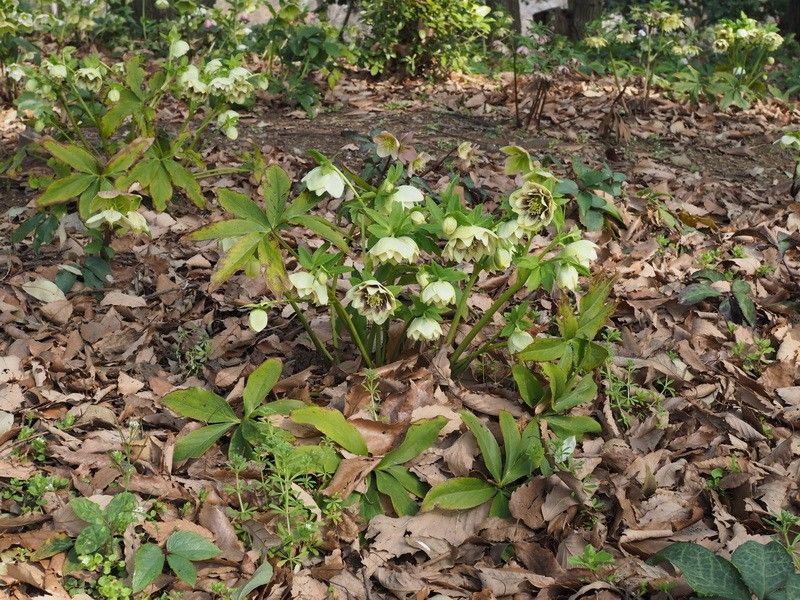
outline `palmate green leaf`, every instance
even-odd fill
[[[512,375],[517,385],[521,397],[524,403],[530,407],[534,407],[544,398],[545,392],[544,386],[528,368],[521,364],[515,364],[512,368]]]
[[[567,342],[560,338],[538,338],[525,349],[517,354],[520,361],[545,362],[559,359],[563,355],[567,348]]]
[[[291,182],[287,174],[283,168],[278,165],[271,165],[266,170],[262,182],[263,194],[265,201],[267,221],[275,228],[283,222],[283,216],[291,187]]]
[[[761,544],[754,541],[747,541],[736,548],[731,557],[731,561],[752,593],[756,595],[759,600],[764,600],[769,593],[782,587],[790,574],[794,573],[794,565],[791,557],[787,551],[780,543],[773,541],[767,544]]]
[[[203,196],[201,187],[194,175],[182,165],[176,161],[171,159],[164,159],[162,162],[166,170],[169,174],[172,182],[175,186],[183,190],[187,197],[199,208],[205,208],[206,204],[205,197]]]
[[[65,145],[58,142],[52,138],[46,138],[39,143],[57,159],[82,173],[96,175],[100,173],[100,169],[96,159],[88,152],[79,146],[72,144]]]
[[[447,424],[447,418],[440,416],[435,418],[416,422],[410,426],[402,442],[395,448],[388,453],[384,457],[377,465],[377,469],[387,466],[403,464],[416,457],[429,447],[436,441],[439,431]]]
[[[482,480],[471,477],[458,477],[436,485],[427,493],[420,507],[423,512],[429,511],[437,507],[448,510],[465,510],[479,506],[492,499],[498,492],[497,488]]]
[[[263,226],[250,220],[240,219],[230,219],[209,224],[198,229],[190,234],[189,238],[196,241],[215,240],[240,237],[250,233],[257,233],[255,232],[267,233]]]
[[[552,405],[552,410],[559,413],[565,412],[579,405],[591,402],[597,395],[597,387],[591,375],[586,375],[568,392],[558,397],[554,398]]]
[[[234,423],[220,423],[201,427],[177,438],[174,451],[173,457],[176,462],[180,462],[189,458],[198,458],[204,453],[219,439],[230,429],[236,424]]]
[[[141,592],[160,575],[163,570],[165,559],[163,552],[156,544],[143,544],[136,552],[134,556],[134,569],[131,586],[134,594]]]
[[[111,539],[111,532],[107,525],[100,523],[94,523],[89,525],[81,531],[75,541],[74,548],[79,555],[87,554],[91,554],[97,551]]]
[[[173,195],[173,188],[168,173],[160,160],[153,160],[154,166],[152,169],[152,176],[148,187],[148,191],[153,201],[154,206],[158,212],[163,212],[166,208],[167,204],[171,199]]]
[[[344,253],[348,252],[349,247],[344,236],[335,225],[316,215],[300,215],[292,219],[291,223],[305,227],[309,229],[324,239],[332,244]]]
[[[169,553],[181,556],[192,561],[208,560],[221,554],[221,550],[214,544],[202,536],[194,532],[186,531],[176,531],[168,537],[166,544],[166,549]]]
[[[229,404],[220,396],[203,388],[179,389],[169,393],[162,398],[162,403],[173,411],[182,416],[209,423],[234,423],[240,421]]]
[[[258,224],[269,230],[271,226],[264,211],[250,198],[244,194],[227,189],[222,188],[217,190],[218,201],[223,208],[229,212],[233,213],[237,218],[248,220]]]
[[[499,445],[491,431],[485,426],[469,411],[463,410],[460,414],[464,422],[475,437],[479,447],[485,464],[488,470],[495,482],[499,482],[502,478],[502,457]]]
[[[395,512],[399,516],[410,516],[416,514],[418,510],[416,503],[410,498],[408,493],[402,485],[393,477],[389,473],[381,471],[374,472],[376,486],[379,492],[386,495],[389,499]]]
[[[212,291],[217,288],[225,281],[232,276],[238,271],[243,268],[245,264],[254,254],[262,238],[263,234],[259,233],[249,233],[239,239],[222,258],[219,262],[216,269],[211,277],[211,284],[208,291]]]
[[[249,375],[243,393],[244,415],[248,416],[261,404],[280,377],[282,370],[282,364],[279,359],[274,358],[266,360]]]
[[[312,426],[343,448],[354,454],[364,456],[369,453],[364,439],[355,427],[346,421],[345,417],[338,410],[312,406],[296,410],[291,415],[292,420],[297,423]]]
[[[167,554],[167,563],[178,578],[182,581],[193,587],[196,583],[197,577],[197,572],[196,568],[191,561],[179,555],[171,554]]]
[[[273,567],[267,560],[259,566],[248,581],[240,587],[235,589],[231,596],[231,600],[246,600],[251,592],[260,587],[267,584],[271,581],[273,574]]]
[[[97,175],[75,173],[66,177],[53,181],[36,200],[37,206],[47,206],[64,202],[81,195],[93,182],[97,181]]]
[[[682,571],[684,577],[691,588],[697,593],[704,596],[715,596],[731,600],[750,600],[751,596],[745,584],[733,564],[698,544],[679,542],[662,549],[647,562],[655,563],[662,561],[668,561]]]
[[[69,503],[70,507],[77,517],[89,524],[99,524],[104,523],[104,511],[97,503],[87,498],[74,498]]]
[[[100,132],[105,137],[110,137],[119,127],[127,117],[141,111],[143,104],[139,98],[131,91],[124,88],[120,90],[120,98],[102,117],[100,123]]]
[[[105,175],[112,176],[127,171],[134,163],[138,161],[152,144],[154,140],[153,138],[137,138],[118,151],[107,163],[103,171]]]
[[[284,261],[283,255],[279,247],[278,239],[269,239],[263,238],[258,245],[257,251],[259,260],[265,267],[265,277],[268,287],[276,298],[280,299],[286,290],[290,288],[290,284]]]

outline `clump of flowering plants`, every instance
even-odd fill
[[[568,200],[556,193],[558,181],[550,172],[537,168],[523,149],[511,147],[507,173],[521,175],[522,185],[505,201],[502,215],[487,214],[482,206],[466,207],[456,178],[442,192],[424,192],[422,181],[405,179],[403,165],[395,163],[373,184],[319,153],[311,152],[318,165],[301,179],[303,190],[292,201],[290,179],[279,166],[269,167],[260,175],[266,206],[229,190],[220,191],[220,202],[235,218],[205,226],[191,236],[195,239],[219,239],[228,249],[212,278],[215,286],[241,269],[252,276],[264,271],[276,300],[290,302],[318,350],[332,363],[344,336],[351,338],[367,367],[388,363],[406,348],[417,346],[433,350],[444,347],[456,372],[463,370],[474,358],[503,346],[516,353],[532,340],[527,310],[510,310],[504,326],[498,326],[499,312],[524,289],[577,290],[580,274],[588,274],[590,264],[596,257],[596,245],[583,239],[577,229],[565,230],[564,205]],[[505,283],[491,306],[475,320],[469,315],[470,298],[482,277],[497,277]],[[330,346],[323,343],[308,324],[301,302],[328,310],[331,329]],[[321,198],[340,199],[337,224],[306,213]],[[283,235],[290,226],[305,227],[305,234]],[[294,241],[311,237],[314,251]]]
[[[229,138],[236,139],[238,115],[230,107],[250,101],[259,79],[233,59],[229,62],[189,60],[189,44],[173,36],[168,57],[151,70],[145,69],[138,57],[108,66],[98,54],[78,59],[74,47],[40,60],[39,64],[27,63],[15,67],[25,86],[25,92],[17,99],[19,113],[35,131],[50,134],[41,145],[54,162],[69,169],[54,169],[58,175],[46,188],[36,203],[43,208],[77,199],[79,212],[84,221],[92,216],[91,207],[98,193],[111,191],[128,192],[135,183],[139,192],[149,197],[155,210],[164,210],[177,187],[199,207],[205,204],[195,169],[204,170],[204,165],[197,148],[207,127],[216,126]],[[159,112],[166,102],[175,98],[186,100],[188,107],[184,120],[175,134],[159,122]]]

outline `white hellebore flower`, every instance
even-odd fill
[[[588,240],[579,240],[566,245],[561,256],[571,259],[578,264],[584,267],[588,268],[591,263],[597,259],[597,254],[598,246],[594,243]]]
[[[511,264],[513,257],[512,253],[508,248],[498,247],[494,254],[493,259],[493,265],[495,269],[500,270],[504,270],[508,269]]]
[[[238,132],[237,127],[239,119],[239,113],[232,110],[227,110],[219,115],[217,118],[217,124],[220,129],[226,136],[229,140],[236,140],[238,137]]]
[[[115,103],[119,101],[121,96],[120,92],[117,88],[113,88],[107,93],[107,98],[110,102]]]
[[[450,237],[456,230],[458,226],[457,220],[453,216],[448,216],[443,220],[442,225],[442,229],[445,236]]]
[[[516,354],[522,351],[530,345],[534,340],[533,336],[527,332],[517,328],[509,337],[507,343],[507,348],[511,354]]]
[[[75,74],[75,82],[78,87],[98,93],[102,86],[102,73],[98,68],[92,67],[84,67],[77,70]]]
[[[512,193],[509,197],[509,202],[512,209],[518,216],[518,222],[521,227],[530,231],[535,231],[550,224],[553,218],[556,206],[552,192],[541,184],[531,181],[526,181],[520,189]]]
[[[191,49],[188,43],[182,40],[177,40],[172,42],[169,49],[169,59],[176,59],[182,57]]]
[[[570,291],[574,291],[577,287],[579,274],[577,270],[573,265],[563,264],[556,269],[556,281],[559,286]]]
[[[391,195],[389,199],[391,203],[397,203],[401,205],[406,209],[410,209],[423,202],[424,196],[422,192],[413,186],[409,185],[400,185]]]
[[[268,323],[268,313],[262,309],[254,309],[249,313],[248,322],[249,326],[254,332],[258,333],[264,330]]]
[[[306,184],[307,188],[318,196],[322,196],[326,192],[331,196],[335,198],[341,197],[344,192],[345,183],[342,177],[337,170],[330,166],[324,165],[315,168],[303,177],[301,181]]]
[[[168,8],[169,8],[169,4],[168,0],[156,0],[155,3],[155,7],[160,10],[164,10]]]
[[[407,337],[415,342],[424,341],[429,342],[434,341],[441,337],[443,333],[440,323],[433,319],[428,317],[417,317],[410,322],[407,331]]]
[[[61,64],[55,64],[47,60],[42,61],[42,66],[47,72],[50,77],[57,80],[64,80],[67,76],[67,69],[65,65]]]
[[[350,302],[351,307],[362,315],[369,321],[379,325],[383,324],[397,308],[398,302],[393,293],[379,282],[375,280],[367,280],[355,286],[348,291],[346,297]]]
[[[460,226],[455,229],[445,247],[443,253],[445,257],[456,262],[477,262],[483,258],[494,254],[499,244],[499,236],[490,230],[479,226]]]
[[[513,220],[511,221],[502,222],[497,228],[497,233],[500,239],[515,245],[520,244],[525,238],[526,232],[519,224],[518,220]]]
[[[300,271],[289,275],[290,282],[296,290],[300,299],[307,299],[313,301],[317,306],[328,305],[328,291],[326,285],[318,277],[314,277],[311,273]]]
[[[417,243],[411,238],[407,236],[399,237],[386,237],[379,239],[377,243],[368,251],[369,256],[373,258],[378,264],[413,264],[419,257],[419,249]]]
[[[429,305],[433,305],[439,308],[444,308],[449,305],[456,303],[456,291],[453,285],[446,281],[434,281],[425,286],[421,293],[421,298],[422,302]]]
[[[411,222],[417,225],[421,225],[427,222],[426,216],[423,212],[419,211],[413,211],[410,215]]]
[[[376,152],[379,158],[391,157],[396,160],[400,150],[400,143],[394,135],[387,131],[383,131],[375,136],[373,140],[376,145]]]

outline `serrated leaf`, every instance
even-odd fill
[[[236,217],[254,222],[268,229],[272,228],[263,210],[249,197],[241,193],[226,189],[218,189],[217,194],[219,203],[227,211],[233,213]]]
[[[252,257],[264,234],[260,233],[250,233],[240,238],[220,260],[211,278],[211,286],[209,286],[209,291],[215,289],[238,271],[243,268],[246,262]]]
[[[170,567],[177,577],[182,581],[193,587],[196,583],[197,575],[197,570],[191,561],[179,555],[172,554],[168,554],[166,558]]]
[[[402,442],[395,448],[385,455],[375,469],[380,469],[385,466],[398,465],[408,462],[419,455],[436,441],[439,432],[447,423],[447,418],[440,416],[435,418],[416,422],[410,426]]]
[[[731,557],[731,561],[752,593],[762,600],[766,598],[767,594],[783,586],[789,574],[794,573],[794,565],[791,557],[784,547],[776,541],[765,544],[761,544],[754,541],[747,541],[736,548]]]
[[[36,202],[38,206],[47,206],[64,202],[79,196],[98,178],[94,175],[90,175],[78,173],[53,181],[37,199]]]
[[[246,600],[250,593],[259,587],[267,584],[272,580],[273,572],[273,568],[269,562],[263,562],[256,570],[248,581],[240,587],[235,589],[231,596],[231,600]]]
[[[201,187],[194,175],[186,168],[176,161],[172,160],[164,160],[163,164],[170,176],[172,183],[179,188],[183,190],[187,197],[199,208],[204,208],[206,204],[205,197],[203,196]]]
[[[750,600],[751,596],[747,588],[733,564],[698,544],[682,542],[677,542],[663,549],[651,558],[648,562],[668,561],[682,571],[684,577],[689,585],[696,593],[706,596],[717,596],[731,600]]]
[[[153,142],[153,138],[137,138],[119,150],[108,162],[103,172],[105,174],[111,176],[127,171],[134,163],[140,159]]]
[[[354,454],[364,456],[368,454],[367,446],[362,436],[354,426],[346,421],[345,417],[338,410],[312,406],[296,410],[290,415],[293,421],[300,424],[311,425],[343,448]]]
[[[312,215],[301,215],[293,218],[290,222],[307,228],[332,244],[344,253],[348,252],[349,246],[344,236],[336,226],[318,216]]]
[[[177,462],[191,458],[198,458],[204,453],[236,423],[221,423],[202,427],[177,438],[175,446],[173,458]]]
[[[156,544],[143,544],[136,552],[134,556],[134,569],[131,586],[134,594],[141,592],[160,575],[164,568],[165,557],[161,549]]]
[[[248,416],[257,408],[277,382],[280,377],[283,368],[280,360],[276,358],[266,360],[249,375],[243,393],[244,415]]]
[[[278,165],[271,165],[266,170],[262,181],[263,195],[265,200],[266,210],[266,215],[269,222],[273,227],[277,227],[282,221],[284,212],[291,187],[291,181],[283,168]]]
[[[497,493],[497,489],[490,484],[480,479],[469,477],[458,477],[436,485],[427,493],[421,505],[421,510],[425,512],[437,508],[452,510],[465,510],[479,506],[492,499]]]
[[[461,417],[465,424],[475,437],[479,447],[485,464],[488,470],[495,482],[499,482],[502,478],[502,457],[499,445],[496,439],[490,430],[479,421],[475,415],[465,410],[460,412]]]
[[[58,142],[51,138],[47,138],[41,141],[41,145],[57,159],[78,171],[88,174],[99,174],[99,169],[96,159],[88,152],[79,146],[72,144],[65,145]]]
[[[240,421],[229,404],[220,396],[202,388],[191,388],[172,391],[162,398],[161,403],[179,415],[208,423],[234,423]]]
[[[207,560],[215,557],[222,553],[216,545],[197,533],[189,531],[176,531],[169,536],[166,543],[166,549],[169,553],[181,556],[192,561]]]

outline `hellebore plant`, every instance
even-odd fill
[[[456,178],[438,194],[425,194],[415,181],[404,181],[404,165],[395,162],[373,185],[315,151],[311,154],[319,164],[301,179],[303,190],[291,201],[291,183],[285,172],[273,165],[261,179],[266,208],[233,191],[220,191],[220,203],[237,218],[210,224],[191,235],[194,239],[223,239],[228,249],[211,281],[217,285],[241,269],[253,277],[264,270],[276,302],[288,301],[317,349],[330,364],[339,353],[342,336],[349,336],[368,368],[394,360],[403,349],[402,340],[431,349],[444,345],[455,373],[464,370],[475,357],[504,347],[517,352],[534,341],[524,311],[512,310],[504,328],[494,324],[496,314],[527,287],[527,294],[539,288],[577,290],[580,275],[587,275],[598,248],[575,229],[564,231],[564,206],[569,200],[558,193],[558,181],[551,173],[537,168],[522,149],[513,149],[509,169],[522,175],[523,183],[506,201],[500,218],[485,213],[481,206],[465,207]],[[506,287],[470,327],[469,299],[482,275],[505,274]],[[298,304],[304,302],[329,309],[330,348],[320,340]],[[305,214],[320,198],[338,198],[337,223]],[[305,228],[305,234],[283,236],[289,226]],[[295,240],[313,238],[313,252]]]

